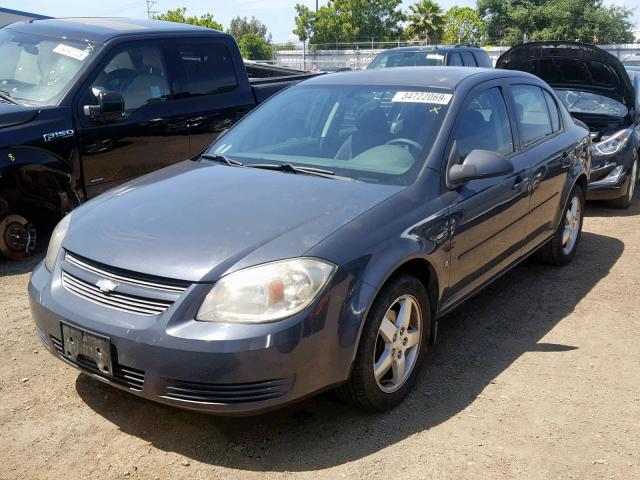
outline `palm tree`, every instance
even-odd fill
[[[408,17],[409,24],[406,30],[408,37],[416,40],[425,39],[427,44],[440,41],[444,24],[443,19],[443,11],[438,3],[430,0],[423,0],[410,6],[410,13]]]

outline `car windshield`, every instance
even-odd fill
[[[89,42],[29,35],[10,29],[1,29],[0,34],[0,90],[19,103],[42,105],[54,104],[94,53],[94,45]]]
[[[405,87],[349,85],[313,86],[300,85],[286,90],[274,97],[243,120],[211,146],[207,153],[224,157],[248,165],[257,163],[284,164],[328,170],[338,176],[371,183],[406,185],[412,183],[433,143],[447,110],[447,106],[453,95],[446,90],[424,89]]]
[[[627,115],[628,111],[625,105],[611,98],[593,93],[580,91],[568,90],[557,90],[556,92],[561,101],[571,113],[578,113],[604,115],[621,117]]]
[[[444,65],[444,55],[432,52],[388,52],[379,54],[371,63],[368,67],[369,69],[378,68],[396,67],[417,66],[440,66]]]

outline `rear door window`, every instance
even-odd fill
[[[550,93],[544,90],[544,94],[547,104],[549,111],[551,122],[553,132],[556,132],[560,130],[560,121],[559,110],[556,102]]]
[[[511,90],[515,106],[516,120],[520,137],[521,146],[525,147],[545,137],[553,132],[549,111],[546,102],[543,92],[541,88],[533,85],[512,85]]]
[[[462,52],[461,54],[465,66],[472,67],[477,67],[477,64],[475,59],[471,52]]]
[[[225,45],[218,43],[184,43],[168,47],[169,54],[177,68],[176,96],[180,98],[208,95],[233,91],[238,85],[235,67],[230,53]]]

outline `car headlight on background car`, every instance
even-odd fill
[[[619,131],[593,146],[593,153],[597,155],[611,155],[616,153],[624,147],[631,136],[633,132],[633,129],[625,129]]]
[[[206,297],[195,318],[201,321],[233,323],[265,323],[283,319],[301,311],[313,302],[336,270],[336,266],[326,261],[313,258],[298,258],[269,263],[237,271],[218,280]]]
[[[56,226],[51,236],[44,264],[48,270],[52,271],[57,257],[60,251],[62,243],[67,234],[72,214],[70,213],[63,218]]]

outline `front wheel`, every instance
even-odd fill
[[[412,388],[428,344],[431,322],[429,301],[426,289],[418,279],[409,275],[400,275],[383,288],[374,302],[367,318],[362,334],[351,376],[347,383],[338,389],[338,393],[341,398],[361,408],[371,411],[386,411],[399,404]]]
[[[20,260],[29,256],[35,251],[36,243],[36,231],[34,225],[21,216],[15,214],[11,214],[0,220],[0,253],[11,260]]]
[[[633,164],[630,172],[629,181],[625,194],[621,197],[610,201],[609,204],[612,207],[620,209],[625,209],[629,208],[632,202],[634,196],[635,190],[638,180],[638,161],[636,160]]]
[[[575,185],[569,197],[569,199],[564,209],[561,221],[553,237],[537,251],[537,258],[544,263],[560,266],[568,264],[571,260],[576,252],[581,234],[583,221],[583,215],[585,200],[585,194],[580,186]]]

